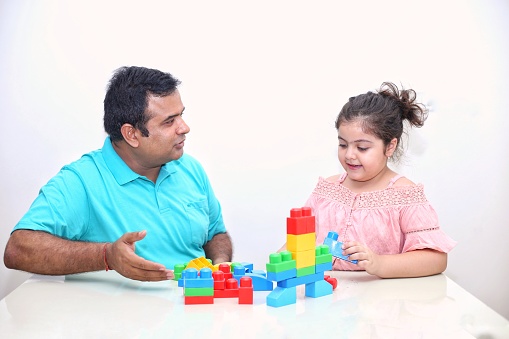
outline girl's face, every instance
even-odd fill
[[[387,159],[393,154],[397,144],[397,139],[395,138],[391,141],[387,147],[384,146],[383,141],[374,135],[365,133],[362,128],[361,120],[357,120],[352,122],[343,123],[339,126],[338,133],[339,144],[338,153],[338,157],[341,164],[347,173],[350,180],[360,182],[366,182],[379,177],[384,173],[387,168]]]

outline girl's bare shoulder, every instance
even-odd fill
[[[409,179],[405,177],[402,177],[400,178],[394,182],[394,186],[411,186],[415,185],[415,183]]]
[[[340,179],[341,175],[342,174],[337,174],[326,178],[325,181],[333,183],[337,182]]]

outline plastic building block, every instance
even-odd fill
[[[194,268],[188,268],[183,273],[183,277],[184,289],[189,288],[200,288],[213,287],[212,269],[208,268],[203,268],[200,270],[200,274],[198,277],[198,271]]]
[[[184,296],[214,296],[214,289],[213,287],[209,287],[193,288],[186,287],[184,290]]]
[[[204,257],[199,257],[192,260],[187,264],[186,268],[195,268],[198,270],[205,267],[209,268],[213,271],[215,271],[216,270],[214,266],[211,263],[211,262]]]
[[[239,299],[239,304],[253,304],[253,289],[252,280],[249,276],[245,276],[241,278],[240,277],[239,293],[238,291]]]
[[[266,302],[268,306],[276,307],[287,306],[285,305],[295,304],[297,298],[296,287],[285,288],[277,287],[267,296]]]
[[[324,274],[323,272],[319,272],[312,275],[310,275],[294,278],[289,279],[278,282],[277,285],[279,287],[287,288],[310,283],[324,279]]]
[[[310,275],[315,273],[319,271],[316,270],[316,266],[308,266],[310,267],[306,267],[298,269],[297,268],[297,272],[296,277],[302,277],[300,276]]]
[[[182,276],[182,272],[184,271],[185,267],[185,265],[183,264],[177,264],[175,265],[174,266],[174,279],[172,280],[179,280]]]
[[[333,286],[329,283],[326,281],[322,279],[323,280],[313,282],[305,285],[305,294],[306,296],[315,298],[323,296],[332,294],[333,290]]]
[[[338,283],[336,278],[331,277],[328,275],[324,275],[324,280],[331,284],[333,288],[333,290],[335,290],[337,286]]]
[[[296,277],[297,275],[297,270],[298,269],[294,268],[289,270],[278,272],[267,272],[267,280],[274,281],[281,281]]]
[[[226,280],[225,284],[225,288],[223,289],[214,290],[214,298],[238,298],[239,296],[239,292],[238,283],[236,279],[232,278]]]
[[[337,242],[338,236],[337,232],[330,231],[327,236],[324,240],[323,244],[329,246],[329,250],[332,255],[333,256],[338,258],[352,263],[357,264],[358,260],[350,260],[349,257],[342,254],[343,251],[341,247],[342,247],[343,243],[338,241]]]
[[[185,296],[184,299],[184,304],[188,305],[191,304],[213,304],[214,302],[214,297],[212,296]]]
[[[315,243],[316,237],[314,232],[311,233],[301,234],[298,235],[288,234],[287,235],[286,249],[291,252],[315,249]]]
[[[332,262],[332,254],[330,253],[329,246],[325,245],[320,245],[315,247],[315,261],[317,265],[323,263]]]
[[[214,290],[221,290],[225,288],[225,283],[224,272],[218,270],[218,271],[213,272],[212,277],[213,275],[214,284],[213,286]]]
[[[241,262],[242,266],[244,266],[246,270],[246,273],[252,273],[253,271],[253,267],[254,267],[253,263],[243,262]]]
[[[273,253],[269,255],[269,261],[266,265],[267,272],[272,272],[276,273],[296,268],[296,261],[292,259],[292,253],[288,251],[284,251],[279,253]]]
[[[301,208],[295,208],[290,211],[290,216],[287,220],[287,234],[305,234],[315,232],[315,217],[311,215],[311,209],[306,207]]]
[[[331,261],[327,263],[317,264],[315,267],[315,273],[328,271],[332,270],[332,261]]]
[[[293,252],[292,253],[292,257],[296,262],[296,267],[297,269],[305,267],[307,267],[315,265],[315,248],[308,250]]]
[[[271,291],[274,289],[274,285],[273,281],[268,280],[266,276],[261,274],[256,273],[252,272],[254,273],[246,273],[246,276],[251,277],[254,291]]]
[[[224,276],[225,280],[229,279],[233,277],[233,275],[231,271],[231,266],[227,264],[223,263],[218,266],[218,270],[222,271],[224,274]]]

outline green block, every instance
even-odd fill
[[[315,266],[308,266],[310,267],[306,267],[298,269],[297,268],[297,273],[296,277],[300,277],[308,275],[315,274]]]
[[[268,263],[266,264],[266,268],[267,272],[279,273],[280,272],[296,268],[296,261],[294,260],[288,260],[290,261],[286,261],[278,263]]]
[[[184,296],[212,296],[214,295],[214,291],[213,287],[208,287],[206,288],[184,288]]]
[[[328,253],[330,254],[323,254],[318,256],[317,255],[315,259],[316,265],[324,263],[332,262],[332,254]]]

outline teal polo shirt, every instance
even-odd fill
[[[163,264],[171,270],[176,263],[185,263],[193,259],[204,255],[203,245],[210,241],[214,235],[226,232],[220,204],[216,198],[207,176],[199,162],[187,154],[162,166],[156,183],[132,171],[118,155],[107,136],[102,149],[84,155],[78,160],[66,166],[41,189],[38,196],[14,229],[26,229],[43,231],[70,240],[93,242],[115,242],[123,233],[147,230],[146,238],[135,243],[135,250],[138,255],[148,260]]]

